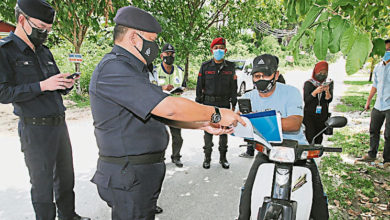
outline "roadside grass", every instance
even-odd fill
[[[342,147],[343,149],[343,153],[354,157],[361,157],[365,154],[366,154],[369,148],[369,133],[353,133],[352,129],[346,128],[342,128],[344,129],[338,129],[340,130],[334,132],[333,136],[329,137],[327,140],[333,142],[334,147]],[[383,150],[384,144],[384,140],[385,139],[381,138],[378,152],[382,152]]]
[[[373,83],[372,82],[362,81],[344,81],[345,85],[350,85],[345,94],[340,100],[341,102],[340,104],[336,105],[335,110],[339,112],[352,112],[363,111],[365,105],[369,94],[369,89],[367,89],[368,84],[369,85]],[[372,102],[372,106],[374,102],[375,103],[376,96],[374,96]]]
[[[349,85],[357,85],[361,86],[364,85],[368,85],[372,84],[372,82],[366,81],[344,81],[344,84]]]
[[[390,194],[390,188],[387,184],[390,180],[390,173],[378,168],[370,167],[363,164],[359,164],[355,165],[344,163],[342,158],[338,155],[332,155],[322,158],[320,169],[323,184],[328,197],[331,219],[357,219],[362,216],[375,216],[379,219],[388,219],[390,216],[390,212],[386,211]]]
[[[77,93],[74,89],[67,97],[67,99],[69,99],[75,103],[69,107],[77,107],[79,108],[88,107],[90,106],[90,102],[89,95],[84,93],[80,95],[81,94],[77,94]]]

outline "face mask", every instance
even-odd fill
[[[386,51],[386,52],[383,58],[383,61],[388,62],[386,61],[390,60],[390,51]]]
[[[219,49],[215,49],[217,50],[213,50],[213,54],[215,59],[216,60],[218,61],[223,59],[225,54],[225,50]]]
[[[167,64],[168,65],[172,65],[174,61],[174,57],[172,56],[163,56],[163,62]]]
[[[28,24],[29,24],[32,29],[32,31],[30,35],[28,35],[24,29],[23,27],[23,29],[31,43],[33,44],[35,48],[38,48],[40,46],[47,40],[48,36],[48,32],[49,31],[36,28],[31,25],[28,19],[26,19]]]
[[[152,63],[154,59],[158,56],[159,50],[158,44],[152,41],[149,41],[145,39],[140,35],[138,33],[138,35],[143,41],[143,45],[141,50],[134,46],[142,56],[145,60],[147,64],[148,64]]]
[[[255,82],[254,83],[256,86],[257,90],[261,93],[267,93],[271,91],[276,83],[275,77],[276,75],[270,80],[264,80],[262,79]]]
[[[317,74],[319,75],[315,75],[315,78],[320,82],[324,82],[322,81],[326,80],[327,76],[326,74]]]

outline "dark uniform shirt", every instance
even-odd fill
[[[14,113],[19,116],[26,117],[42,117],[63,115],[65,110],[61,94],[67,92],[63,91],[49,91],[41,92],[41,90],[39,82],[59,73],[60,72],[49,49],[45,46],[38,47],[35,52],[22,40],[12,32],[9,36],[0,40],[0,103],[6,104],[11,102],[14,107]]]
[[[201,67],[199,72],[196,90],[196,101],[200,103],[222,107],[229,108],[230,102],[233,107],[237,104],[237,80],[235,72],[235,66],[233,62],[228,61],[224,60],[224,62],[220,64],[216,64],[212,58],[211,60],[204,62]],[[211,96],[211,100],[215,99],[215,101],[211,101],[207,98]]]
[[[133,55],[122,47],[115,45],[110,53],[106,54],[96,68],[93,74],[90,85],[90,96],[91,106],[95,129],[95,134],[100,155],[118,157],[130,155],[138,155],[161,152],[166,149],[168,142],[168,135],[165,125],[151,115],[151,111],[167,96],[160,87],[150,83],[147,66]]]

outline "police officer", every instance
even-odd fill
[[[237,102],[237,77],[235,73],[235,64],[224,59],[224,56],[227,50],[226,47],[226,40],[221,37],[214,39],[210,45],[211,51],[214,57],[210,60],[203,63],[200,69],[197,82],[196,93],[196,101],[206,105],[215,106],[234,110]],[[205,145],[204,148],[205,158],[203,164],[203,168],[208,169],[210,168],[211,156],[213,143],[212,140],[213,136],[205,131],[204,138]],[[220,163],[224,169],[229,169],[229,164],[226,158],[227,148],[227,135],[221,135],[219,139]]]
[[[147,65],[151,63],[158,55],[158,46],[155,42],[157,34],[161,32],[161,27],[157,20],[147,12],[131,6],[127,6],[118,10],[114,20],[116,24],[114,31],[114,46],[111,52],[105,55],[96,68],[92,76],[90,86],[90,94],[91,108],[94,121],[96,139],[99,150],[99,158],[96,172],[92,180],[96,185],[100,196],[112,209],[112,219],[154,219],[156,204],[165,174],[164,154],[168,141],[168,135],[164,123],[169,125],[183,128],[202,129],[214,134],[222,134],[231,133],[233,129],[226,129],[220,126],[236,125],[237,121],[244,123],[240,117],[230,110],[201,105],[184,98],[168,96],[159,86],[150,83]],[[217,122],[217,127],[213,126]]]
[[[71,145],[65,119],[65,109],[61,95],[68,93],[73,86],[75,80],[66,78],[70,73],[61,74],[49,49],[43,45],[52,29],[55,12],[47,2],[42,0],[18,0],[15,10],[17,24],[15,32],[0,41],[0,102],[4,104],[12,103],[14,107],[14,113],[20,118],[18,129],[21,142],[21,146],[30,177],[31,186],[31,199],[37,220],[54,220],[56,216],[56,206],[58,210],[58,220],[85,220],[90,219],[78,216],[75,212],[74,175]],[[53,190],[55,194],[56,204],[53,203]]]
[[[169,91],[177,87],[185,87],[185,81],[183,81],[183,72],[182,68],[174,64],[175,56],[175,48],[170,44],[168,43],[163,46],[160,56],[163,62],[155,67],[153,75],[158,78],[158,85],[162,86],[163,90]],[[184,167],[180,159],[181,158],[180,151],[183,144],[183,140],[181,134],[181,130],[182,129],[170,126],[170,128],[172,139],[172,154],[171,158],[173,163],[178,167]]]

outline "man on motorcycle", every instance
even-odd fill
[[[283,134],[283,139],[297,140],[300,145],[307,145],[308,143],[302,131],[303,109],[302,97],[298,89],[292,86],[283,84],[276,82],[279,76],[277,57],[269,54],[264,54],[255,58],[253,62],[252,76],[256,89],[244,94],[242,98],[247,98],[251,100],[252,111],[259,112],[270,110],[275,110],[281,114],[281,119]],[[324,193],[318,170],[313,159],[307,165],[312,174],[313,190],[313,202],[310,216],[314,219],[328,219],[328,214],[327,199]],[[242,191],[239,208],[239,220],[249,220],[251,216],[251,194],[257,171],[261,164],[269,162],[268,157],[261,153],[258,153],[252,166],[245,184]]]

